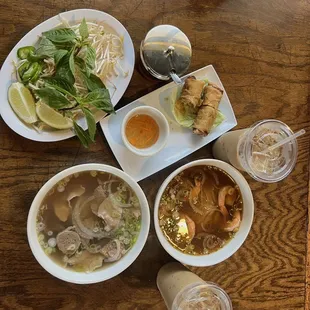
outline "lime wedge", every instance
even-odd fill
[[[36,106],[36,112],[41,121],[54,128],[59,129],[67,129],[73,127],[73,123],[71,119],[68,118],[63,116],[63,115],[44,103],[40,101],[39,101]]]
[[[8,92],[8,99],[11,106],[15,113],[25,122],[29,124],[36,122],[37,120],[36,112],[35,107],[35,101],[31,93],[22,83],[17,82],[10,85]]]

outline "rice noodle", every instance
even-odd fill
[[[91,245],[89,244],[90,240],[88,239],[81,238],[81,242],[82,244],[85,248],[85,249],[91,253],[95,254],[96,253],[100,253],[102,249],[103,249],[106,244],[102,246],[98,245],[94,246],[96,247],[91,247],[92,245],[96,245],[94,244]]]

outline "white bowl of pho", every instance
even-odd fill
[[[142,250],[148,235],[150,220],[149,208],[147,200],[140,186],[127,174],[116,168],[101,164],[84,164],[67,169],[52,177],[38,192],[31,206],[28,217],[27,230],[29,245],[35,257],[44,269],[54,276],[68,282],[83,284],[100,282],[111,278],[120,273],[132,264]]]
[[[247,182],[240,172],[230,165],[222,161],[211,159],[204,159],[191,162],[181,167],[168,176],[159,189],[155,202],[154,219],[156,232],[160,242],[167,252],[177,260],[185,264],[193,266],[210,266],[221,262],[235,253],[245,240],[251,228],[254,212],[254,204],[251,190]]]

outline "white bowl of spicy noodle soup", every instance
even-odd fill
[[[157,237],[166,251],[177,260],[185,264],[193,266],[210,266],[222,262],[236,252],[244,242],[250,230],[254,214],[254,204],[251,190],[247,182],[240,172],[230,165],[222,161],[211,159],[204,159],[191,162],[181,167],[168,176],[157,193],[154,210],[154,220]],[[214,187],[209,192],[210,184]]]
[[[49,180],[39,191],[33,201],[28,215],[27,232],[30,247],[36,259],[44,269],[57,278],[71,283],[86,284],[104,281],[116,276],[132,264],[143,249],[149,232],[150,218],[148,202],[140,186],[128,175],[119,169],[104,164],[85,164],[72,167],[60,172]]]

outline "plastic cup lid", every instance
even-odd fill
[[[199,283],[195,283],[185,287],[181,292],[179,292],[174,301],[171,310],[202,310],[206,309],[213,310],[232,310],[232,306],[231,301],[229,297],[226,292],[215,284],[210,282],[205,282],[207,283],[203,284]]]
[[[287,137],[291,136],[293,132],[286,124],[280,121],[268,119],[270,120],[264,120],[254,124],[246,133],[244,139],[240,140],[239,155],[246,167],[244,167],[251,176],[256,180],[268,183],[277,182],[287,177],[294,167],[296,162],[298,149],[296,139],[272,151],[266,151],[267,148],[282,140]]]

